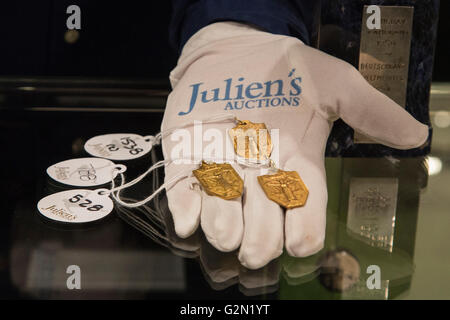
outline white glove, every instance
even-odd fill
[[[169,96],[161,130],[183,126],[219,114],[228,113],[240,119],[265,124],[271,129],[279,129],[279,138],[274,147],[279,149],[279,168],[288,171],[297,171],[309,190],[309,196],[304,206],[284,211],[280,206],[267,198],[257,180],[260,170],[234,166],[244,181],[244,193],[242,199],[226,200],[208,195],[197,186],[192,188],[195,178],[184,178],[167,190],[168,204],[173,216],[176,233],[184,238],[192,234],[200,223],[209,242],[220,251],[231,251],[240,247],[239,260],[245,266],[252,269],[260,268],[282,253],[284,244],[289,254],[298,257],[305,257],[316,253],[323,247],[325,234],[327,199],[324,153],[327,139],[334,121],[340,118],[359,132],[382,144],[399,149],[415,148],[424,144],[428,136],[428,127],[418,122],[400,106],[368,84],[356,69],[345,62],[305,45],[295,38],[266,33],[238,23],[223,22],[210,25],[197,32],[186,44],[176,67],[171,74],[172,92]],[[197,169],[197,164],[171,164],[165,166],[166,182],[184,170]],[[162,139],[164,158],[169,160],[179,141],[173,141],[173,134]],[[225,143],[230,143],[225,130],[235,127],[233,123],[225,122],[203,125],[203,131],[213,127],[221,132]],[[193,126],[188,126],[186,130],[193,132]],[[193,156],[201,156],[197,150]]]

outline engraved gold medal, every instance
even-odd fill
[[[296,171],[288,171],[278,170],[276,174],[268,175],[258,176],[258,181],[269,199],[288,209],[303,206],[306,202],[308,195],[308,190],[299,175]]]
[[[243,181],[241,178],[231,165],[226,163],[225,164],[209,163],[202,161],[200,168],[193,170],[193,174],[198,180],[206,193],[211,196],[217,196],[223,199],[228,200],[240,197],[243,192]]]
[[[236,154],[247,159],[264,159],[269,158],[272,151],[272,144],[270,135],[265,124],[263,123],[253,123],[247,120],[238,120],[238,124],[228,132],[232,140]]]

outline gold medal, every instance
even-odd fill
[[[193,173],[200,183],[207,194],[211,196],[217,196],[223,199],[228,200],[240,197],[243,192],[243,181],[241,178],[231,165],[226,163],[225,164],[209,163],[202,161],[200,168],[193,171]]]
[[[269,158],[272,151],[272,144],[270,135],[264,123],[253,123],[247,120],[238,120],[238,124],[233,128],[229,130],[229,134],[232,140],[236,154],[247,159],[265,159]]]
[[[303,206],[306,202],[308,195],[308,190],[299,175],[296,171],[288,171],[278,170],[276,174],[268,175],[258,176],[258,181],[269,199],[288,209]]]

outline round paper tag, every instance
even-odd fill
[[[113,202],[108,195],[99,194],[101,191],[106,189],[91,190],[77,189],[75,190],[69,190],[49,195],[38,202],[37,207],[40,213],[47,218],[58,221],[68,223],[82,223],[95,221],[105,217],[113,210]]]
[[[132,160],[141,157],[149,152],[152,148],[151,137],[143,137],[136,134],[122,133],[118,134],[109,134],[97,136],[90,139],[85,143],[84,147],[86,151],[93,156],[97,157],[106,158],[112,160]]]
[[[115,164],[109,160],[101,158],[95,158],[82,158],[66,160],[53,165],[47,168],[47,173],[51,178],[60,183],[72,186],[86,187],[102,185],[116,178],[117,174],[122,173],[126,170],[126,166],[119,164]]]

